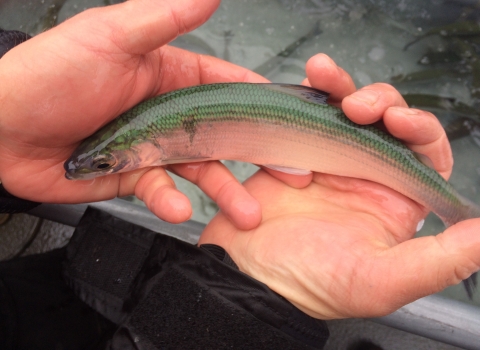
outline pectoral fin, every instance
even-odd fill
[[[311,171],[309,170],[294,168],[282,166],[274,165],[267,164],[269,165],[264,165],[264,166],[273,170],[279,171],[285,173],[295,175],[307,175],[311,173]]]

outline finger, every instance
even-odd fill
[[[427,156],[429,160],[433,163],[434,168],[443,176],[447,179],[451,173],[453,165],[453,157],[449,141],[442,126],[436,117],[431,113],[417,109],[401,107],[393,107],[387,109],[383,118],[383,122],[390,133],[394,136],[406,142],[409,148],[418,153]]]
[[[267,79],[245,68],[214,57],[195,53],[171,46],[162,47],[162,64],[168,68],[163,73],[161,79],[158,79],[158,87],[153,91],[153,95],[193,85],[229,82],[269,83]],[[182,75],[177,73],[182,71]]]
[[[203,0],[200,7],[196,0],[178,0],[174,1],[160,0],[131,0],[117,5],[86,11],[83,16],[87,19],[93,14],[99,13],[99,19],[111,27],[111,40],[124,52],[130,54],[145,54],[171,41],[179,35],[191,31],[205,22],[213,14],[221,0]]]
[[[368,285],[368,289],[382,290],[384,293],[376,293],[377,305],[383,305],[384,309],[377,315],[389,313],[399,307],[424,296],[438,292],[449,286],[457,284],[469,277],[480,268],[480,238],[478,231],[480,224],[480,219],[473,219],[461,222],[449,228],[441,235],[418,238],[407,241],[387,251],[383,258],[376,257],[367,268],[371,272],[369,280],[364,282]],[[385,276],[394,276],[389,278]]]
[[[180,223],[189,219],[192,215],[191,205],[188,198],[182,193],[176,190],[175,183],[166,172],[165,169],[157,167],[149,170],[139,180],[135,188],[135,194],[139,199],[144,201],[145,205],[156,215],[163,220],[173,223]]]
[[[191,182],[195,184],[207,194],[212,200],[216,202],[222,211],[236,227],[242,230],[252,229],[258,226],[261,220],[261,208],[259,202],[249,194],[246,190],[222,163],[215,161],[213,162],[205,162],[199,163],[170,165],[168,169]]]
[[[408,107],[408,106],[399,92],[389,84],[377,83],[362,88],[343,99],[341,106],[345,114],[353,121],[359,124],[371,124],[381,119],[387,109],[394,106],[403,107]]]
[[[330,94],[329,102],[335,105],[339,103],[345,97],[353,93],[356,89],[354,83],[349,74],[335,64],[335,63],[331,58],[324,54],[318,54],[307,60],[306,69],[307,78],[302,84],[310,86],[325,91]]]

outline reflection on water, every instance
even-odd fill
[[[172,44],[194,51],[219,57],[260,72],[275,82],[300,83],[304,77],[304,66],[309,57],[319,52],[327,53],[352,76],[358,88],[378,81],[392,83],[405,95],[410,104],[433,111],[449,131],[455,159],[454,171],[451,181],[458,191],[475,202],[480,203],[480,119],[479,115],[480,95],[480,0],[399,0],[395,1],[379,0],[223,0],[218,10],[209,22],[193,32],[175,40]],[[45,0],[34,2],[23,0],[0,0],[0,28],[24,30],[34,35],[88,7],[101,6],[119,1],[97,0]],[[206,223],[214,214],[218,208],[195,187],[176,177],[177,186],[188,195],[194,206],[194,219]],[[256,167],[250,164],[225,162],[242,181],[256,171]],[[431,214],[419,234],[434,234],[443,231],[443,224]],[[446,294],[465,301],[461,287],[447,289]]]

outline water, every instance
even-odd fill
[[[404,96],[421,95],[415,101],[416,106],[432,110],[446,127],[459,118],[466,118],[474,127],[460,130],[452,144],[455,164],[451,182],[458,191],[475,202],[480,203],[480,117],[477,111],[480,104],[480,29],[468,36],[461,34],[462,24],[480,20],[480,1],[466,0],[399,0],[395,1],[377,0],[224,0],[218,10],[206,24],[171,44],[201,53],[217,56],[253,70],[258,69],[273,82],[299,83],[305,78],[304,67],[308,58],[319,52],[326,53],[352,76],[358,88],[376,82],[392,83]],[[94,0],[46,0],[39,2],[12,0],[0,1],[0,26],[9,29],[17,29],[36,34],[70,17],[88,7],[101,6],[116,1]],[[175,177],[178,188],[189,196],[194,208],[193,219],[206,223],[218,210],[217,206],[196,187],[181,179]],[[242,182],[258,169],[249,163],[224,162]],[[418,235],[434,234],[443,231],[443,224],[431,214]],[[462,287],[456,286],[447,289],[443,294],[453,298],[468,302]],[[303,42],[290,53],[283,50],[296,46],[295,42]],[[474,299],[480,302],[480,292]],[[437,35],[425,35],[437,31]],[[438,102],[438,95],[444,98]],[[312,33],[316,27],[318,32]]]

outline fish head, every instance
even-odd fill
[[[114,133],[105,133],[101,134],[97,133],[84,140],[80,145],[64,163],[65,175],[66,179],[73,179],[86,180],[106,175],[129,171],[145,167],[157,165],[161,164],[162,155],[162,151],[154,140],[150,140],[121,130]]]

